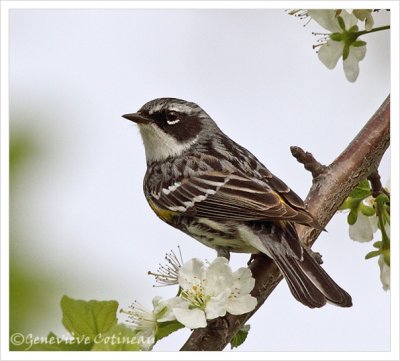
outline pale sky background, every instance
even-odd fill
[[[290,155],[289,146],[297,145],[312,153],[322,163],[329,164],[348,144],[377,109],[390,91],[389,32],[380,32],[362,37],[368,44],[366,58],[362,61],[359,79],[353,85],[344,78],[341,61],[333,72],[324,67],[311,47],[317,40],[310,32],[324,30],[312,22],[308,25],[280,10],[12,10],[10,17],[10,95],[11,135],[24,131],[34,137],[42,150],[41,156],[32,161],[23,180],[18,185],[19,193],[15,200],[24,227],[19,230],[19,257],[30,265],[33,273],[44,270],[59,280],[57,292],[50,295],[33,333],[42,337],[52,330],[60,335],[67,333],[61,323],[59,301],[64,294],[81,299],[117,300],[121,307],[127,307],[135,298],[150,308],[153,296],[173,297],[177,288],[153,288],[153,279],[147,275],[147,270],[155,270],[166,252],[180,245],[185,260],[194,257],[211,260],[215,257],[214,251],[163,223],[153,214],[142,193],[142,181],[146,168],[143,146],[137,128],[120,115],[138,110],[147,101],[161,96],[176,97],[196,102],[205,109],[229,136],[250,150],[272,171],[304,198],[311,185],[311,175]],[[328,305],[321,309],[308,309],[293,298],[285,282],[281,283],[262,308],[250,321],[251,331],[240,351],[388,351],[390,347],[390,292],[383,292],[376,259],[364,260],[365,254],[372,250],[372,243],[360,244],[349,239],[345,213],[334,217],[313,248],[323,254],[325,270],[353,296],[353,308],[343,309]],[[191,333],[185,328],[155,345],[157,351],[178,350]],[[379,169],[384,183],[390,176],[390,157],[388,151]],[[234,269],[246,265],[248,255],[232,255],[231,264]],[[377,26],[389,24],[389,14],[383,11],[376,18]]]

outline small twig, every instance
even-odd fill
[[[317,177],[324,172],[327,167],[318,162],[311,153],[307,152],[306,152],[301,148],[297,146],[291,146],[290,149],[292,154],[297,160],[299,162],[304,165],[304,168],[312,173],[313,178]]]
[[[378,170],[373,171],[368,177],[369,182],[370,181],[372,189],[372,195],[375,199],[380,193],[383,193],[387,195],[387,196],[391,196],[390,195],[383,187],[381,182],[381,178],[378,172]]]

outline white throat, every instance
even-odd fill
[[[175,138],[159,129],[156,125],[152,124],[140,124],[139,127],[140,131],[143,141],[145,149],[146,158],[147,164],[156,161],[162,161],[166,159],[171,156],[175,157],[180,155],[192,145],[196,142],[197,138],[194,138],[193,140],[186,143],[182,143],[178,142]]]

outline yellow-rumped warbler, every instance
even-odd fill
[[[351,296],[336,284],[315,259],[311,250],[300,243],[294,224],[298,223],[319,229],[322,228],[315,219],[305,208],[303,201],[285,183],[275,176],[251,153],[224,134],[206,112],[195,103],[173,98],[158,98],[147,103],[136,113],[122,116],[138,124],[144,143],[147,165],[143,186],[146,199],[157,216],[170,225],[184,232],[207,246],[216,249],[219,255],[229,258],[229,252],[235,252],[256,254],[261,252],[272,258],[285,278],[294,297],[303,304],[312,308],[321,307],[328,302],[344,307],[352,306]]]

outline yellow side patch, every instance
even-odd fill
[[[157,206],[153,201],[149,199],[148,202],[153,211],[154,211],[159,218],[168,223],[170,223],[174,217],[176,213],[176,212],[171,211],[166,209],[163,209]]]
[[[286,204],[286,202],[277,192],[273,192],[279,199],[282,204]]]

